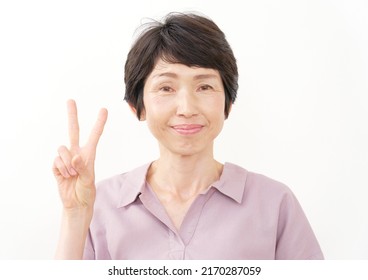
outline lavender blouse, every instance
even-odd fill
[[[160,202],[146,182],[146,174],[150,164],[145,165],[134,170],[105,180],[98,184],[94,213],[85,247],[84,255],[85,259],[188,259],[217,259],[221,260],[250,259],[256,260],[283,259],[323,259],[323,254],[309,223],[299,203],[289,188],[281,183],[259,174],[253,173],[231,163],[225,163],[221,178],[215,182],[204,192],[197,197],[189,209],[179,231],[175,228]]]

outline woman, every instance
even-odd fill
[[[63,205],[63,214],[60,239],[55,257],[63,259],[289,259],[322,259],[323,255],[311,228],[297,200],[288,188],[280,183],[261,175],[253,173],[231,163],[222,164],[213,158],[213,144],[231,110],[231,105],[236,100],[238,75],[235,57],[223,33],[214,22],[205,17],[193,14],[169,14],[163,23],[155,23],[147,27],[134,44],[128,55],[125,67],[126,100],[140,121],[146,121],[149,128],[158,141],[160,154],[158,159],[134,170],[105,180],[95,188],[94,165],[97,144],[107,118],[107,109],[102,109],[87,144],[79,147],[79,128],[75,101],[68,101],[70,148],[63,146],[59,148],[53,167]]]

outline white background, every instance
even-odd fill
[[[329,0],[197,1],[148,0],[126,1],[0,1],[0,8],[0,219],[0,259],[52,259],[58,236],[61,208],[51,168],[59,144],[68,144],[66,109],[66,99],[73,98],[78,102],[83,143],[101,107],[109,108],[109,119],[98,148],[96,171],[98,180],[126,171],[156,158],[158,154],[156,143],[143,122],[137,122],[124,101],[123,67],[127,53],[135,37],[135,30],[146,17],[157,19],[172,11],[199,11],[212,18],[226,34],[237,59],[240,74],[238,99],[216,144],[217,160],[234,162],[249,170],[264,174],[288,185],[297,196],[313,227],[327,259],[368,259],[368,130],[367,126],[368,112],[368,2],[363,0]]]

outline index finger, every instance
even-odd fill
[[[79,127],[77,109],[76,102],[72,99],[67,101],[68,117],[68,126],[69,136],[71,148],[75,147],[79,147]]]

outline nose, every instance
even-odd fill
[[[178,94],[177,99],[177,115],[182,117],[189,118],[193,116],[198,115],[198,108],[197,110],[198,103],[196,99],[195,94],[187,90],[183,90]]]

